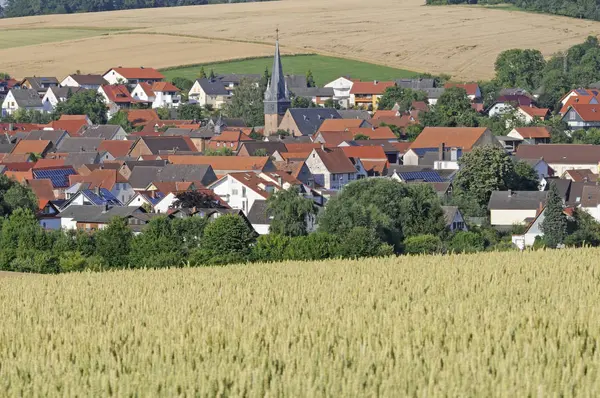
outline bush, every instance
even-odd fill
[[[61,254],[59,258],[59,267],[61,272],[77,272],[82,271],[86,269],[88,264],[87,262],[87,258],[79,252],[75,251],[66,251]]]
[[[321,232],[317,232],[304,236],[292,238],[289,243],[285,251],[285,259],[306,261],[311,260],[320,260],[337,257],[339,252],[339,241],[337,236]]]
[[[263,262],[269,262],[282,261],[284,258],[286,249],[290,242],[290,238],[286,236],[275,234],[266,234],[268,235],[263,235],[258,238],[256,243],[252,250],[252,256],[251,254],[252,261]]]
[[[353,259],[365,257],[378,257],[389,254],[387,248],[392,246],[386,245],[385,247],[373,230],[363,227],[354,227],[341,241],[338,247],[338,255],[344,258],[349,258]]]
[[[419,254],[433,254],[442,252],[442,242],[440,238],[436,236],[427,234],[428,235],[420,235],[412,236],[404,240],[404,253],[414,255]]]
[[[11,262],[10,270],[17,272],[27,272],[47,274],[56,273],[60,272],[59,262],[57,257],[48,252],[36,250],[21,251]]]
[[[483,237],[481,235],[474,232],[466,232],[462,231],[455,234],[451,239],[448,246],[450,250],[456,253],[472,253],[484,250],[485,244]]]

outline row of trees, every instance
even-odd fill
[[[4,16],[9,17],[16,17],[37,15],[56,14],[107,11],[130,9],[180,6],[213,4],[224,3],[236,3],[250,1],[248,0],[46,0],[42,1],[38,0],[8,0],[4,9]],[[251,0],[254,1],[269,1],[267,0]]]
[[[426,0],[426,4],[433,5],[458,4],[483,4],[487,5],[506,4],[511,4],[522,9],[552,14],[568,16],[578,18],[596,20],[600,20],[600,12],[599,7],[600,3],[596,0],[505,0]]]

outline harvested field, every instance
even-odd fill
[[[573,396],[600,396],[600,314],[599,249],[571,249],[545,252],[515,252],[300,263],[262,264],[195,269],[143,270],[0,279],[0,389],[3,397],[42,396],[292,396],[392,396],[536,397]]]
[[[59,42],[0,50],[0,70],[19,77],[38,75],[63,77],[78,70],[86,73],[97,72],[102,73],[114,66],[150,66],[158,68],[189,63],[192,59],[196,62],[204,62],[230,59],[234,53],[236,58],[272,55],[272,46],[232,42],[223,47],[223,42],[198,38],[160,35],[135,34],[113,35],[93,37],[85,39]]]
[[[380,64],[409,70],[450,74],[457,78],[468,80],[492,77],[495,57],[503,50],[511,48],[538,48],[547,56],[581,42],[588,36],[600,34],[600,23],[563,17],[480,7],[458,6],[424,6],[424,0],[377,0],[369,2],[362,0],[283,0],[275,2],[263,2],[120,11],[116,12],[31,17],[0,20],[0,28],[88,27],[107,28],[132,28],[140,32],[153,32],[167,35],[180,34],[245,42],[258,42],[272,46],[275,27],[280,27],[282,47],[293,53],[316,53]],[[99,72],[110,63],[135,65],[174,66],[222,60],[224,56],[234,59],[262,55],[262,49],[248,44],[234,47],[221,43],[209,48],[200,46],[193,52],[188,45],[176,45],[184,53],[178,54],[169,47],[174,42],[156,37],[140,41],[140,35],[119,36],[116,54],[101,64],[86,61],[87,57],[97,59],[96,46],[100,45],[102,54],[105,42],[90,41],[84,52],[77,52],[78,58],[66,57],[63,52],[54,53],[55,43],[35,49],[37,58],[47,65],[55,65],[50,73],[68,72],[75,68],[88,72]],[[6,54],[0,52],[0,69],[17,75],[30,74],[35,70],[35,56],[27,56],[31,51],[7,54],[14,57],[7,65]],[[137,48],[156,39],[149,51]],[[15,69],[21,59],[24,67]]]

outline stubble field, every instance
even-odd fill
[[[10,33],[9,29],[83,28],[130,29],[126,32],[112,32],[118,45],[99,36],[76,41],[72,47],[60,37],[53,43],[0,50],[0,68],[19,76],[44,72],[49,75],[62,75],[73,72],[74,68],[87,72],[101,72],[115,65],[152,66],[161,67],[203,63],[271,54],[276,26],[281,30],[282,47],[288,53],[315,53],[351,59],[421,72],[448,73],[459,79],[470,80],[491,77],[496,56],[503,50],[511,48],[538,48],[547,56],[581,42],[589,35],[597,35],[600,31],[600,23],[555,16],[469,6],[426,7],[423,0],[378,0],[367,2],[360,0],[282,0],[282,1],[119,11],[119,12],[45,16],[0,20],[0,38]],[[188,38],[185,43],[179,34]]]
[[[372,396],[598,396],[600,392],[600,305],[600,249],[523,253],[519,252],[313,263],[260,264],[217,268],[125,271],[48,276],[30,275],[0,278],[0,390],[3,396]]]

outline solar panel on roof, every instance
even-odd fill
[[[73,175],[76,174],[74,170],[70,168],[65,169],[47,169],[33,170],[34,179],[50,179],[51,182],[54,188],[60,188],[69,186],[69,175]]]
[[[446,182],[438,173],[431,171],[427,172],[402,172],[398,175],[405,181],[413,181],[434,182]]]
[[[580,94],[581,95],[586,95],[588,94],[587,90],[583,89],[576,89],[576,93]]]

